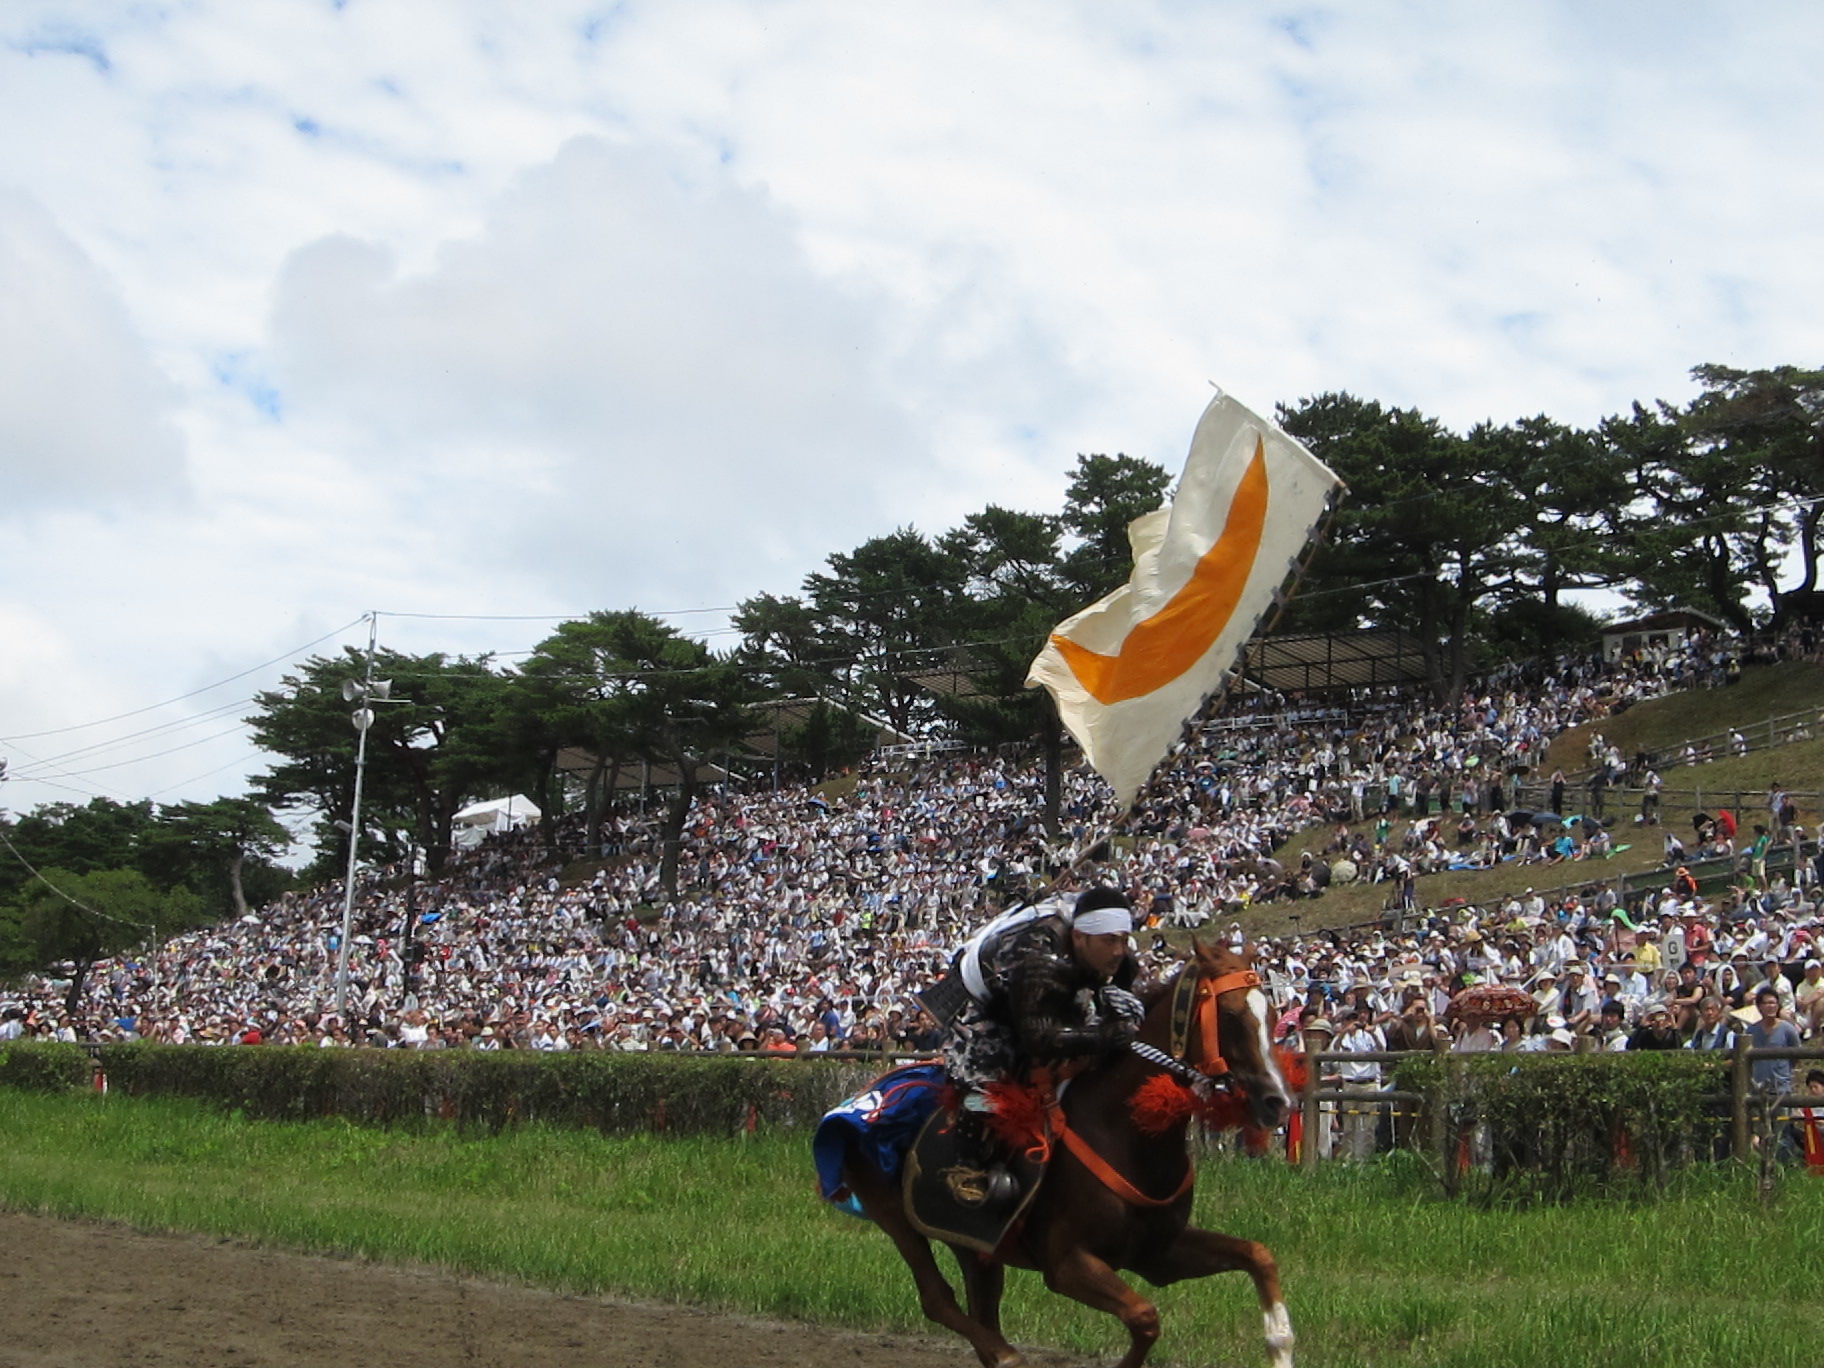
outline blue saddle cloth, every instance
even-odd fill
[[[942,1064],[918,1064],[895,1069],[875,1080],[866,1090],[843,1101],[824,1115],[811,1142],[822,1197],[850,1214],[865,1218],[859,1204],[842,1182],[842,1164],[850,1143],[884,1175],[895,1178],[901,1172],[906,1156],[923,1125],[942,1103],[946,1080]]]

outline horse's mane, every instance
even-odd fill
[[[1178,960],[1164,972],[1143,982],[1137,983],[1133,991],[1149,1011],[1174,987],[1187,970],[1203,971],[1205,958],[1216,963],[1225,954],[1245,965],[1245,959],[1221,945],[1204,945],[1193,941],[1193,951]]]
[[[1180,959],[1165,973],[1136,984],[1134,990],[1135,994],[1149,1011],[1173,988],[1192,961]]]

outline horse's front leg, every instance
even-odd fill
[[[1110,1265],[1078,1246],[1065,1251],[1057,1262],[1043,1270],[1049,1290],[1118,1317],[1129,1330],[1130,1348],[1117,1368],[1140,1368],[1161,1334],[1161,1320],[1155,1305],[1142,1296],[1121,1278]]]
[[[1188,1226],[1161,1256],[1138,1271],[1156,1285],[1167,1285],[1179,1281],[1232,1271],[1246,1271],[1253,1280],[1262,1309],[1266,1342],[1272,1368],[1293,1368],[1294,1335],[1282,1294],[1276,1261],[1269,1250],[1260,1243]]]
[[[995,1327],[985,1326],[964,1312],[938,1266],[929,1240],[917,1231],[906,1216],[897,1186],[868,1166],[852,1161],[845,1166],[844,1180],[859,1201],[865,1213],[891,1238],[914,1278],[924,1316],[966,1338],[985,1368],[1023,1368],[1025,1361]]]
[[[1003,1335],[1000,1316],[1006,1269],[1001,1263],[979,1252],[953,1246],[963,1277],[968,1315],[994,1335]]]

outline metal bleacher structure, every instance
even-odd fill
[[[1333,633],[1270,635],[1254,639],[1245,649],[1240,665],[1244,689],[1268,689],[1284,694],[1327,696],[1358,690],[1423,684],[1428,678],[1421,640],[1399,628]],[[972,696],[981,692],[975,676],[978,668],[964,645],[946,652],[941,663],[918,670],[908,676],[930,691],[943,696]]]
[[[1242,658],[1242,676],[1248,685],[1270,689],[1283,694],[1328,695],[1343,691],[1423,684],[1428,677],[1421,640],[1400,629],[1394,628],[1331,634],[1270,635],[1251,641]]]
[[[1341,697],[1381,688],[1422,686],[1429,679],[1420,640],[1398,628],[1357,631],[1344,634],[1303,634],[1271,635],[1255,639],[1245,648],[1240,662],[1239,681],[1231,690],[1230,698],[1262,690],[1306,699],[1306,707],[1288,715],[1304,720],[1346,720],[1347,713],[1326,705]],[[970,697],[983,693],[977,677],[981,668],[964,644],[942,652],[940,660],[908,675],[922,687],[942,697]],[[877,758],[914,760],[966,748],[959,742],[905,737],[890,740],[883,735]],[[1205,724],[1221,728],[1221,722]]]

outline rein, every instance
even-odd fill
[[[1221,994],[1239,989],[1252,989],[1261,986],[1260,976],[1252,970],[1236,970],[1206,981],[1199,975],[1180,973],[1171,1004],[1171,1053],[1137,1040],[1129,1045],[1129,1052],[1190,1084],[1199,1094],[1233,1086],[1230,1069],[1219,1048],[1215,1001]],[[1171,1195],[1157,1199],[1140,1191],[1101,1156],[1068,1123],[1054,1094],[1048,1105],[1056,1135],[1072,1153],[1103,1184],[1129,1204],[1147,1207],[1172,1206],[1192,1189],[1196,1167],[1187,1161],[1184,1178]],[[1184,1060],[1194,1033],[1201,1046],[1204,1062],[1200,1069]]]

